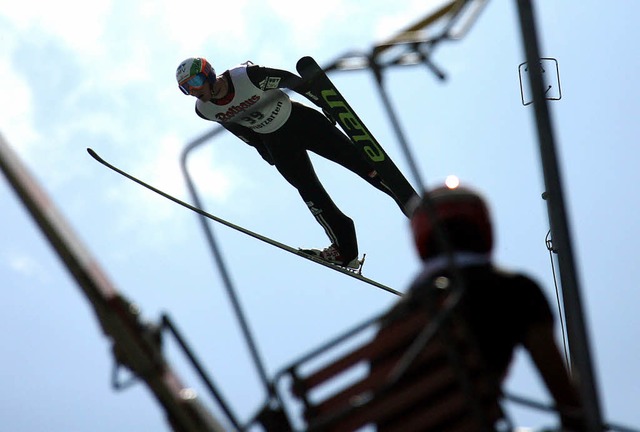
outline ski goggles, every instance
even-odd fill
[[[179,84],[180,90],[186,95],[192,94],[192,91],[197,90],[203,87],[207,80],[205,75],[201,73],[198,73],[187,80]]]

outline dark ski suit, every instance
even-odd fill
[[[359,256],[354,222],[339,210],[318,179],[306,151],[311,151],[350,170],[393,198],[404,212],[404,204],[409,197],[398,199],[382,181],[376,172],[347,137],[320,111],[291,100],[280,88],[288,88],[306,97],[313,102],[313,98],[305,95],[308,90],[300,77],[287,71],[259,66],[247,62],[222,73],[230,85],[228,96],[220,100],[196,101],[196,113],[204,119],[215,121],[256,149],[267,162],[275,166],[284,178],[296,188],[313,215],[347,262]]]

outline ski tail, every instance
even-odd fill
[[[385,187],[389,189],[403,211],[408,216],[408,205],[417,193],[376,139],[338,90],[333,84],[323,70],[312,57],[307,56],[301,58],[297,63],[296,68],[301,77],[305,80],[311,93],[318,98],[318,102],[337,122],[346,134],[380,176]]]

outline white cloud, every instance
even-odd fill
[[[29,278],[35,277],[41,280],[45,280],[45,274],[40,264],[31,256],[26,254],[13,251],[14,252],[5,252],[3,254],[3,260],[9,268],[12,271],[22,276]]]
[[[108,189],[106,195],[112,206],[127,211],[119,212],[118,223],[120,229],[129,230],[133,227],[140,227],[135,231],[144,236],[151,231],[151,236],[145,240],[158,244],[167,240],[168,235],[166,228],[170,222],[172,235],[180,236],[178,220],[188,223],[191,219],[176,216],[188,213],[187,209],[139,185],[130,184],[123,187],[119,182],[118,185]],[[185,144],[177,135],[166,135],[158,140],[157,144],[138,153],[138,162],[130,165],[136,167],[130,170],[120,167],[136,178],[163,192],[189,204],[193,204],[186,187],[186,183],[180,164],[180,157]],[[190,159],[189,174],[196,184],[200,197],[205,200],[226,201],[231,195],[233,190],[242,184],[239,173],[232,167],[216,166],[211,165],[210,149],[198,153],[198,157]],[[118,162],[110,161],[117,166]]]
[[[19,273],[28,275],[32,274],[36,266],[34,261],[30,257],[22,255],[22,256],[15,255],[8,257],[8,264],[11,269]]]
[[[154,146],[143,149],[139,152],[131,152],[137,155],[136,161],[109,161],[142,181],[162,191],[179,199],[184,200],[186,192],[178,161],[182,143],[176,136],[166,136],[158,140]],[[107,191],[108,198],[113,202],[113,206],[124,210],[119,217],[121,227],[127,229],[134,226],[147,228],[166,226],[168,221],[175,218],[176,213],[186,211],[179,206],[171,203],[152,191],[130,182],[125,184],[121,183]],[[158,233],[163,230],[151,230]],[[126,168],[131,165],[135,168]]]
[[[212,146],[208,146],[195,157],[190,159],[188,164],[189,174],[196,185],[198,191],[202,196],[220,203],[227,203],[237,190],[242,187],[245,182],[244,177],[238,169],[230,165],[218,164],[212,164],[211,161],[215,160],[214,152]]]
[[[246,49],[250,44],[252,36],[245,20],[251,15],[251,8],[256,4],[245,0],[236,0],[222,4],[214,1],[187,3],[168,0],[158,2],[149,2],[142,9],[143,14],[149,15],[151,9],[159,10],[159,17],[164,32],[163,37],[177,44],[187,55],[197,55],[206,47],[206,52],[215,52],[215,50],[235,50],[239,47]]]
[[[0,95],[2,95],[0,106],[0,132],[13,147],[25,149],[36,140],[38,135],[33,126],[32,110],[33,96],[31,90],[26,81],[27,77],[23,76],[11,65],[10,56],[14,43],[9,35],[2,35],[3,42],[0,51],[0,85]]]
[[[159,188],[173,195],[177,195],[184,196],[185,191],[183,177],[179,166],[180,154],[184,144],[176,135],[168,135],[160,138],[156,145],[152,151],[147,152],[149,157],[144,165],[140,169],[142,173],[146,173],[150,181]]]
[[[53,2],[46,0],[32,0],[27,2],[1,1],[0,15],[7,17],[9,21],[13,23],[22,31],[27,31],[35,28],[45,33],[57,36],[62,40],[64,44],[78,51],[89,52],[95,52],[104,29],[102,25],[103,19],[111,8],[112,0],[95,0],[91,1],[67,0],[61,0]]]
[[[320,7],[311,7],[295,0],[268,0],[266,3],[274,16],[280,18],[279,27],[280,32],[291,35],[290,42],[299,48],[313,52],[322,43],[323,39],[328,39],[332,30],[337,28],[344,27],[356,6],[352,3],[336,0],[325,0]]]

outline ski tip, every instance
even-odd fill
[[[91,148],[87,148],[87,152],[95,159],[99,161],[101,161],[101,159],[95,151]]]
[[[317,67],[317,63],[313,57],[309,56],[304,56],[299,59],[296,64],[296,69],[301,76],[309,73],[308,68],[314,69]]]

